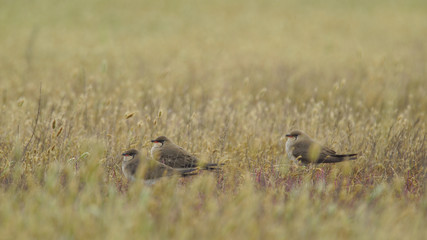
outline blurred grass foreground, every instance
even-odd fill
[[[14,1],[0,0],[0,239],[425,239],[427,235],[426,152],[427,74],[427,2],[422,0],[394,1],[292,1],[197,1],[187,0],[165,1]],[[121,172],[120,152],[135,147],[149,160],[150,139],[164,134],[205,162],[224,161],[228,163],[222,172],[203,174],[184,179],[167,178],[150,188],[140,183],[128,184]],[[333,165],[295,166],[287,159],[283,134],[297,127],[338,152],[357,152],[358,160]]]

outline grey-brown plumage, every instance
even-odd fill
[[[154,145],[151,150],[151,154],[153,159],[157,161],[173,168],[192,168],[201,167],[208,170],[215,169],[219,165],[215,163],[209,163],[202,166],[199,165],[199,161],[196,157],[189,153],[181,147],[175,144],[165,136],[161,136],[151,141]]]
[[[323,146],[316,141],[310,138],[307,134],[300,130],[294,130],[289,133],[285,135],[288,139],[286,143],[286,151],[290,159],[295,161],[299,161],[304,164],[315,163],[333,163],[340,162],[346,160],[354,160],[357,158],[357,154],[338,154],[333,150],[327,147]]]
[[[177,175],[186,176],[193,175],[197,174],[196,168],[191,168],[181,169],[177,168],[175,169],[168,166],[164,164],[151,160],[147,160],[144,165],[144,171],[142,175],[144,180],[148,183],[152,183],[162,177],[166,176]],[[122,171],[125,176],[129,181],[135,181],[135,176],[140,166],[142,165],[138,150],[132,149],[123,153]]]

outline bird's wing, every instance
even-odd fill
[[[321,151],[320,156],[321,158],[324,157],[331,155],[335,155],[336,153],[336,151],[335,151],[330,148],[323,146]]]
[[[294,157],[298,159],[298,157],[300,161],[304,163],[315,163],[320,162],[328,156],[332,155],[337,153],[335,151],[327,147],[322,146],[320,143],[314,141],[312,142],[305,141],[301,141],[294,144],[292,153]]]
[[[161,163],[157,161],[151,160],[148,164],[145,169],[144,175],[143,175],[145,180],[156,179],[167,176],[178,175],[185,177],[185,176],[189,176],[198,174],[197,170],[199,169],[195,168],[173,168],[165,164]]]
[[[318,163],[322,163],[323,162],[332,155],[335,155],[336,153],[337,152],[327,147],[323,146],[322,146],[319,156],[316,162]]]
[[[150,161],[147,166],[144,173],[144,179],[153,179],[160,178],[160,177],[173,175],[175,172],[172,168],[166,165],[156,161]]]
[[[131,174],[131,175],[135,175],[136,172],[138,168],[140,162],[139,158],[138,158],[126,165],[126,169],[128,169]]]
[[[197,158],[190,154],[182,148],[175,145],[171,145],[164,149],[163,150],[159,159],[160,162],[174,168],[188,168],[197,167],[198,162]]]
[[[309,155],[308,154],[308,149],[310,148],[310,144],[311,143],[299,141],[301,142],[296,142],[292,147],[292,154],[295,158],[303,163],[310,163]]]

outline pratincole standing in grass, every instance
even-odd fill
[[[143,174],[143,178],[145,183],[149,185],[153,184],[162,177],[166,176],[179,175],[183,176],[183,177],[197,174],[197,168],[172,168],[164,164],[151,160],[147,160],[147,165]],[[126,178],[130,181],[135,181],[137,171],[141,164],[139,153],[136,149],[132,149],[122,153],[123,158],[122,167],[122,171]]]
[[[322,163],[334,163],[341,162],[347,160],[354,160],[357,158],[357,154],[338,154],[333,150],[329,148],[322,145],[316,141],[310,138],[307,134],[300,130],[294,130],[289,133],[285,135],[288,139],[286,143],[286,151],[290,159],[294,161],[299,161],[304,164],[315,163],[317,164]]]
[[[213,163],[201,164],[196,157],[189,153],[181,147],[175,144],[165,136],[161,136],[151,141],[154,145],[151,150],[151,154],[153,159],[159,162],[167,165],[173,168],[192,168],[199,167],[203,169],[209,170],[216,169],[220,165],[224,165],[222,164]]]

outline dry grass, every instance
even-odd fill
[[[423,239],[427,235],[426,152],[427,68],[427,4],[423,1],[282,1],[90,1],[46,1],[2,1],[0,11],[0,90],[1,94],[0,141],[0,238],[13,239],[37,238],[64,239],[136,239],[258,239],[263,238],[316,239]],[[119,153],[131,147],[141,149],[148,157],[149,139],[164,134],[205,161],[229,161],[223,173],[198,176],[186,180],[170,179],[148,188],[139,184],[128,185],[121,173]],[[340,152],[357,152],[361,156],[356,162],[310,167],[295,167],[287,160],[281,136],[292,128],[299,128]],[[36,125],[40,85],[42,90],[39,119]]]

